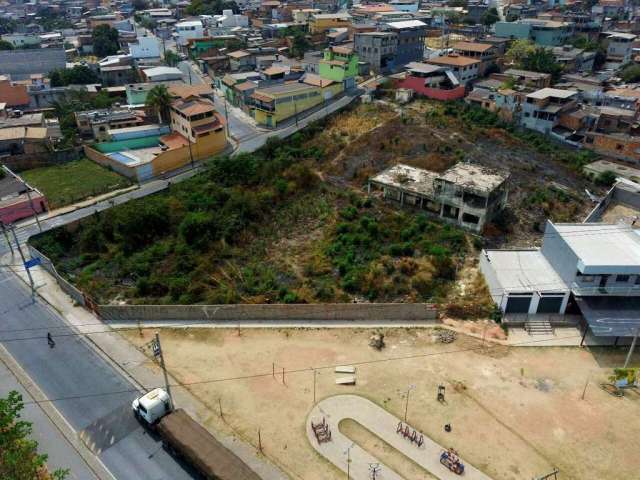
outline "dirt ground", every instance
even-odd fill
[[[353,393],[365,396],[402,419],[407,388],[412,383],[407,422],[444,446],[454,446],[464,459],[497,480],[525,480],[559,467],[562,479],[638,479],[640,440],[639,394],[630,391],[622,400],[609,395],[597,387],[624,359],[625,351],[526,347],[483,347],[479,340],[460,335],[452,345],[435,344],[433,328],[384,330],[386,346],[380,353],[367,345],[373,329],[338,330],[276,329],[163,329],[161,336],[169,370],[212,410],[207,422],[214,431],[236,434],[256,446],[258,428],[261,432],[264,454],[294,479],[334,480],[345,476],[314,451],[306,437],[304,423],[313,403],[313,368],[316,372],[316,400],[340,393]],[[384,449],[381,441],[356,425],[344,425],[344,432],[392,465],[400,460]],[[334,365],[349,364],[357,367],[357,386],[335,386]],[[133,343],[139,346],[150,340],[154,330],[122,332]],[[437,385],[446,385],[446,405],[436,402]],[[451,423],[453,432],[444,433],[443,424]],[[218,416],[218,401],[223,406],[224,420]],[[400,473],[413,477],[409,466]],[[640,365],[640,355],[635,356],[633,364]],[[287,370],[282,384],[282,369]],[[585,399],[581,399],[587,381]]]

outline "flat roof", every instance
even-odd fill
[[[507,75],[520,76],[526,78],[533,78],[538,79],[547,78],[551,76],[550,74],[546,73],[537,72],[517,69],[506,69],[503,73]]]
[[[567,293],[569,289],[539,249],[524,249],[522,250],[487,250],[483,252],[496,275],[497,279],[505,293],[528,292],[534,291],[549,292],[560,292]]]
[[[390,22],[386,24],[391,28],[396,29],[412,28],[423,27],[428,26],[423,22],[419,20],[406,20],[408,21]]]
[[[607,160],[597,160],[583,167],[585,170],[600,173],[607,171],[612,171],[617,175],[629,178],[633,176],[640,179],[640,169],[635,168],[628,165],[614,162]]]
[[[569,98],[572,96],[577,94],[578,92],[574,90],[564,90],[552,88],[547,87],[531,93],[527,95],[528,98],[543,99],[551,97],[560,98]]]
[[[438,176],[444,180],[462,186],[468,189],[485,192],[491,191],[498,187],[508,178],[508,174],[497,171],[480,165],[464,163],[458,163]]]
[[[440,71],[444,71],[445,67],[419,62],[411,62],[406,65],[406,69],[409,71],[413,71],[423,73],[432,73]]]
[[[619,224],[587,223],[573,224],[569,223],[555,224],[549,221],[544,236],[558,234],[578,257],[578,269],[584,274],[591,275],[606,274],[633,274],[640,270],[640,237],[629,225]]]
[[[496,48],[491,44],[486,44],[475,42],[462,42],[457,42],[451,47],[454,49],[458,49],[466,51],[480,52],[484,52],[492,48]]]
[[[433,196],[434,192],[434,182],[439,175],[434,172],[402,164],[398,164],[383,171],[371,179],[371,181],[377,183],[385,185],[389,185],[426,196]]]

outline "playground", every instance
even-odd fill
[[[438,466],[443,450],[454,448],[464,465],[466,479],[473,467],[492,480],[519,480],[540,477],[559,468],[559,479],[599,480],[606,478],[635,480],[640,466],[640,438],[635,434],[640,428],[640,395],[631,391],[619,399],[599,387],[624,360],[626,350],[585,349],[570,347],[490,347],[477,339],[459,334],[453,343],[442,344],[434,328],[394,329],[181,329],[160,329],[167,367],[175,377],[210,407],[206,422],[213,431],[236,435],[262,449],[263,454],[295,480],[336,480],[345,478],[344,468],[332,463],[309,438],[309,429],[326,419],[328,432],[319,427],[319,434],[331,437],[319,448],[325,448],[345,436],[376,461],[407,479],[438,479],[392,445],[401,442]],[[384,418],[394,418],[380,424],[386,435],[376,434],[374,427],[353,415],[333,423],[326,413],[314,415],[314,407],[322,408],[325,401],[340,395],[363,397],[379,408]],[[122,332],[132,343],[140,346],[148,342],[156,329],[133,330]],[[380,351],[368,345],[375,331],[384,335],[384,346]],[[439,445],[426,456],[427,440]],[[339,445],[336,452],[347,462],[347,454]],[[634,355],[631,365],[640,365],[640,354]],[[444,399],[438,399],[439,386],[444,387]]]

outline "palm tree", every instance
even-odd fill
[[[172,98],[168,91],[166,86],[162,84],[155,86],[148,92],[146,99],[146,106],[150,107],[155,109],[158,117],[158,123],[162,124],[163,115],[168,118],[168,113],[169,107],[172,101]]]

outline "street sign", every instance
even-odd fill
[[[24,264],[25,268],[27,269],[40,265],[42,262],[41,257],[36,257],[25,261]]]

